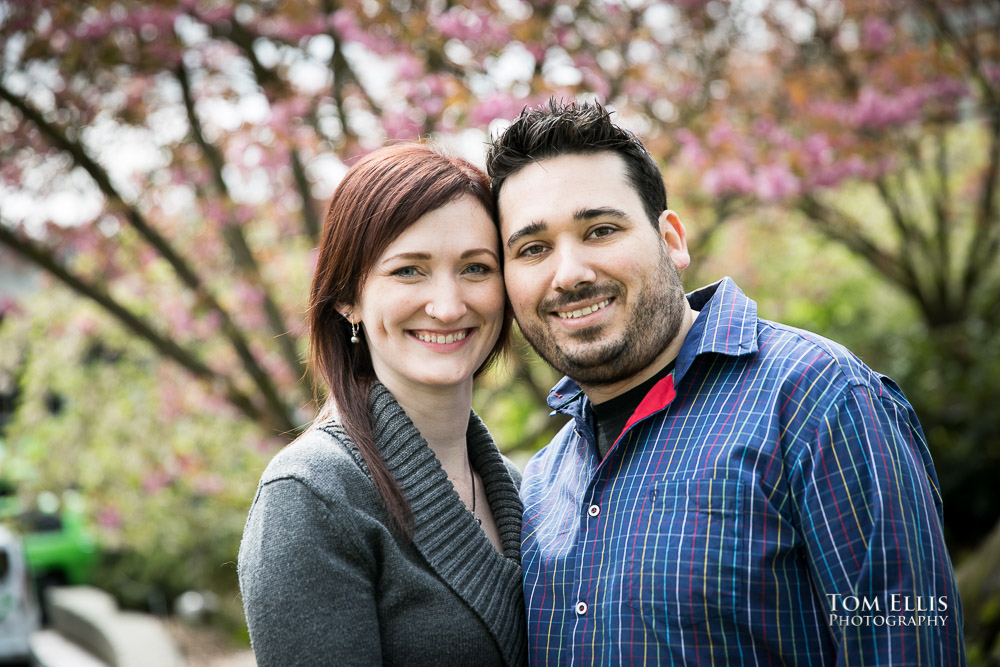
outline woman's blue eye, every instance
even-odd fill
[[[473,274],[480,275],[488,273],[490,269],[486,266],[482,264],[472,264],[466,268],[466,272]]]
[[[417,271],[416,267],[409,266],[411,267],[404,267],[393,271],[392,275],[402,277],[414,277],[417,275]]]

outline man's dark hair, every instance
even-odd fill
[[[632,133],[611,122],[611,113],[597,102],[589,103],[564,102],[550,99],[547,106],[525,108],[512,124],[493,141],[488,150],[486,160],[494,200],[498,205],[501,188],[508,177],[536,161],[568,154],[614,153],[624,159],[627,177],[643,204],[644,209],[654,227],[658,227],[658,217],[667,207],[666,189],[658,165],[637,137]]]

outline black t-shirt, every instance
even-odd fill
[[[592,404],[594,415],[597,446],[600,457],[602,461],[614,443],[621,434],[627,422],[643,399],[655,384],[672,372],[676,360],[672,360],[655,375],[639,385],[618,396],[598,404]]]

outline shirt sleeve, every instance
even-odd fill
[[[362,665],[381,664],[380,638],[374,589],[374,558],[362,547],[357,530],[363,522],[345,499],[321,499],[305,485],[294,478],[282,478],[262,485],[251,509],[241,542],[238,571],[246,618],[258,666],[263,667],[291,665]]]
[[[953,570],[943,537],[939,489],[924,437],[910,407],[885,384],[874,388],[855,384],[846,390],[819,421],[813,444],[799,458],[792,475],[792,489],[807,558],[826,618],[823,623],[837,647],[837,665],[926,664],[965,665],[961,609]]]

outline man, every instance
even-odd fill
[[[491,146],[486,161],[497,201],[507,289],[521,331],[542,357],[566,375],[547,399],[552,409],[572,419],[527,466],[522,488],[525,509],[521,548],[532,664],[738,664],[963,665],[962,613],[943,534],[938,482],[916,416],[896,385],[830,340],[758,318],[755,306],[729,278],[685,297],[678,271],[689,264],[684,225],[667,204],[663,180],[654,161],[636,137],[614,125],[600,105],[551,103],[547,109],[526,110]]]

